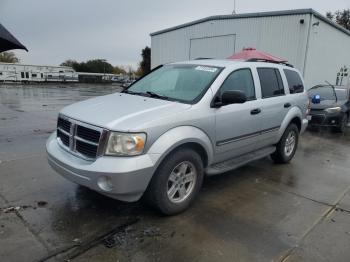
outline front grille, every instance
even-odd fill
[[[59,138],[64,145],[68,147],[69,147],[69,135],[65,134],[59,129],[57,131],[57,138]]]
[[[59,117],[58,119],[57,126],[59,128],[60,128],[69,133],[70,131],[71,123],[67,120]]]
[[[90,125],[71,119],[64,117],[59,116],[57,124],[57,138],[60,143],[58,143],[73,154],[89,159],[95,159],[98,155],[100,142],[104,131],[100,128]]]
[[[324,115],[312,115],[311,119],[310,124],[314,124],[319,125],[323,124],[325,117]]]
[[[77,140],[76,143],[76,150],[82,154],[87,156],[91,158],[95,158],[96,156],[98,146],[93,145],[85,143],[81,141]]]
[[[77,126],[77,130],[76,135],[81,138],[97,143],[99,142],[100,136],[100,132],[95,130],[90,129],[83,126]]]

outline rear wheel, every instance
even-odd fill
[[[297,148],[299,136],[299,130],[295,124],[291,123],[287,128],[276,146],[276,150],[271,156],[275,163],[288,163],[293,158]]]
[[[149,204],[161,211],[163,214],[172,215],[182,212],[188,208],[197,195],[202,185],[203,177],[203,165],[201,157],[194,150],[188,149],[182,149],[176,151],[167,157],[161,164],[154,175],[146,192],[146,198]]]

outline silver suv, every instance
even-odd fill
[[[59,114],[56,131],[46,142],[49,163],[59,174],[74,182],[113,198],[125,201],[137,201],[143,196],[151,204],[165,214],[174,214],[185,210],[193,201],[200,190],[204,175],[216,175],[236,168],[254,160],[268,156],[278,163],[287,163],[292,159],[297,148],[299,135],[307,127],[308,99],[302,78],[297,70],[289,66],[264,62],[237,62],[226,60],[211,60],[207,59],[168,64],[157,68],[122,92],[94,98],[65,107]]]

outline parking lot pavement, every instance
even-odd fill
[[[198,199],[190,209],[184,213],[173,217],[164,217],[141,203],[125,203],[113,200],[73,184],[56,174],[47,164],[45,152],[45,142],[50,133],[55,129],[57,113],[64,105],[94,96],[113,92],[119,88],[112,86],[67,85],[57,86],[27,86],[0,86],[0,257],[6,257],[8,261],[60,261],[66,259],[78,261],[271,261],[349,261],[350,253],[350,152],[350,129],[346,135],[335,134],[325,131],[307,132],[302,138],[295,158],[289,165],[274,165],[270,159],[266,158],[220,176],[207,178]]]

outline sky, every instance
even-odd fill
[[[209,16],[227,14],[231,14],[234,8],[234,0],[147,0],[129,0],[125,1],[117,0],[30,0],[0,0],[0,22],[19,40],[28,48],[29,52],[19,50],[14,51],[22,63],[35,64],[58,65],[67,59],[73,59],[79,61],[84,61],[95,58],[102,58],[114,65],[132,65],[135,69],[141,58],[141,49],[151,45],[150,33],[163,29]],[[312,8],[324,15],[326,12],[350,8],[350,0],[344,0],[236,0],[236,13],[244,13],[308,8]]]

